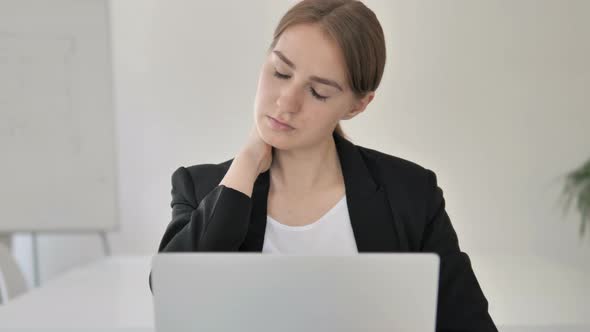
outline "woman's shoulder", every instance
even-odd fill
[[[430,176],[431,170],[413,161],[380,151],[373,149],[356,145],[357,148],[368,168],[372,171],[382,175],[393,176],[400,178],[404,178],[409,180],[417,178],[422,178],[425,176]]]
[[[437,177],[434,171],[415,162],[396,156],[390,154],[365,147],[357,146],[358,150],[374,180],[381,186],[385,188],[388,194],[392,196],[394,200],[401,202],[406,201],[409,206],[413,202],[420,202],[426,199],[431,199],[433,195],[437,195],[438,188]]]
[[[197,164],[185,167],[183,166],[178,169],[185,169],[188,174],[195,180],[200,180],[203,178],[209,178],[217,176],[223,177],[229,168],[233,159],[232,159],[219,163],[211,163]]]

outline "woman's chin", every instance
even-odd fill
[[[293,138],[280,132],[276,132],[269,128],[259,128],[259,133],[262,140],[273,147],[280,150],[285,150],[290,149],[293,143]]]

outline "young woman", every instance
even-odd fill
[[[316,0],[299,2],[285,14],[278,26],[260,74],[254,109],[254,124],[247,142],[233,159],[223,163],[180,167],[172,176],[172,219],[161,242],[158,252],[204,251],[254,251],[266,253],[351,254],[362,252],[436,252],[441,258],[437,321],[437,331],[497,331],[488,313],[488,304],[472,270],[468,256],[460,250],[456,234],[445,210],[444,199],[433,172],[411,162],[373,150],[355,145],[346,139],[339,125],[340,120],[349,120],[363,112],[374,97],[382,76],[386,58],[383,31],[374,13],[360,2],[351,0]]]

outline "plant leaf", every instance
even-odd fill
[[[574,201],[575,199],[577,209],[581,217],[580,232],[580,236],[583,237],[585,233],[587,224],[589,223],[590,215],[590,159],[579,168],[573,171],[566,176],[565,182],[561,197],[563,202],[564,214],[565,214]]]

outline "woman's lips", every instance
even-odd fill
[[[293,130],[294,128],[289,125],[279,121],[274,118],[270,116],[267,116],[267,117],[272,128],[279,130],[285,130],[283,131],[289,130]]]

